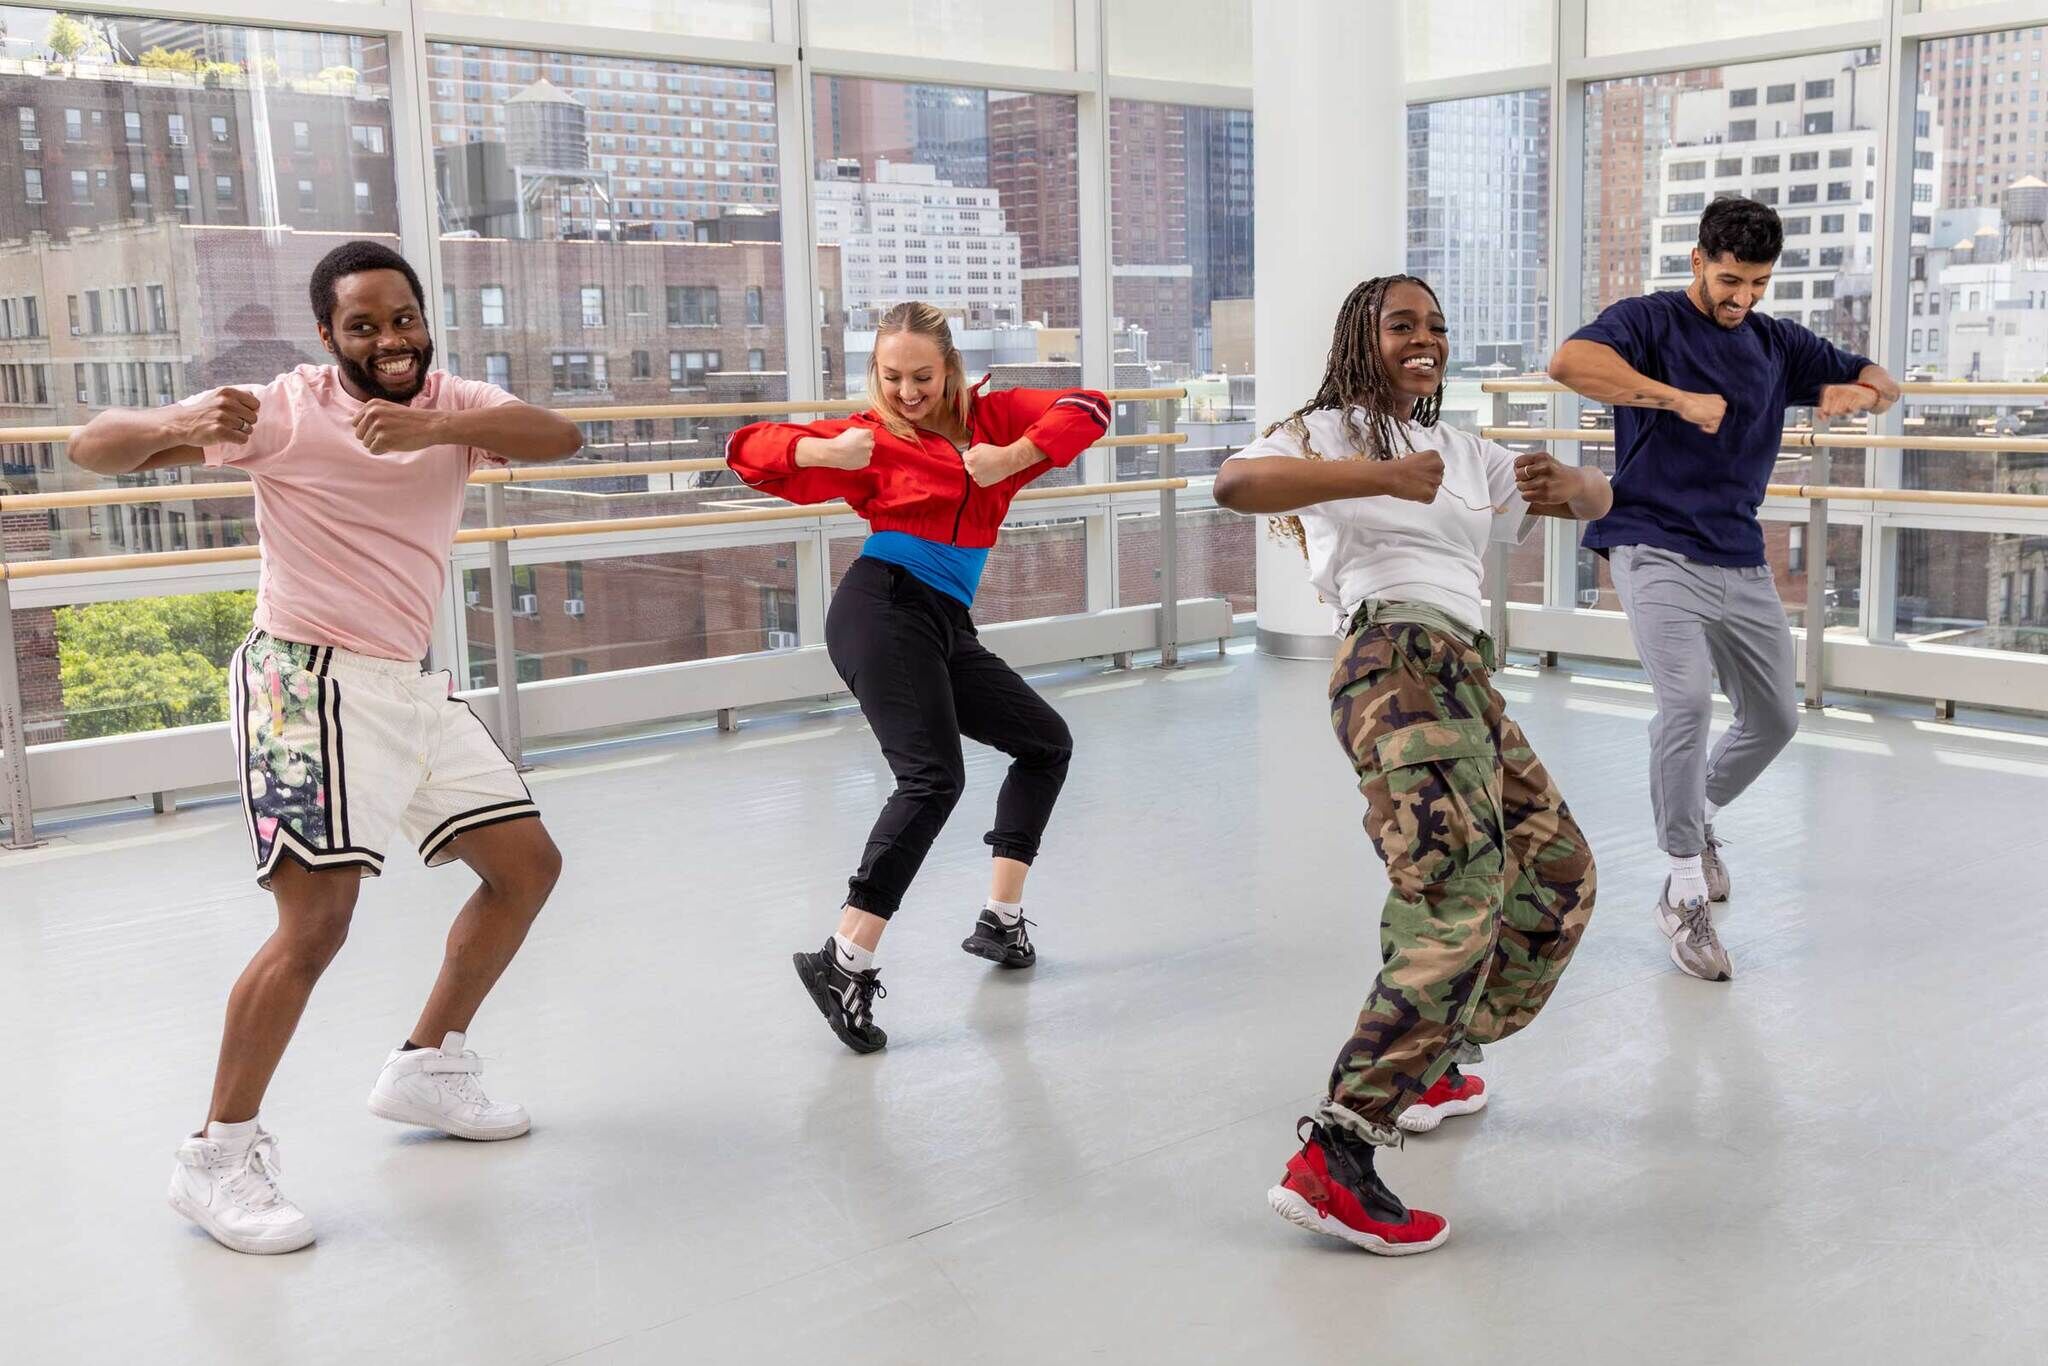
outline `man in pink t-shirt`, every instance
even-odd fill
[[[263,561],[253,630],[229,665],[230,715],[259,882],[275,895],[279,925],[232,990],[207,1124],[178,1149],[169,1200],[222,1244],[244,1253],[286,1253],[313,1241],[311,1221],[278,1190],[276,1141],[256,1123],[259,1105],[316,982],[345,939],[362,878],[378,875],[394,831],[415,843],[429,866],[460,859],[482,879],[452,927],[440,975],[412,1033],[388,1058],[368,1101],[378,1116],[477,1140],[517,1137],[529,1128],[524,1108],[487,1098],[465,1036],[475,1013],[514,955],[558,877],[561,859],[516,768],[442,674],[421,671],[470,474],[481,463],[560,460],[581,448],[575,424],[490,386],[434,371],[419,279],[400,255],[374,243],[352,242],[328,253],[312,274],[309,299],[332,366],[303,366],[256,389],[223,388],[157,411],[106,411],[74,435],[68,451],[78,465],[106,476],[194,463],[237,468],[253,482]]]

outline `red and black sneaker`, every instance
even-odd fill
[[[1441,1245],[1448,1235],[1448,1222],[1437,1214],[1406,1208],[1375,1174],[1372,1147],[1303,1116],[1296,1126],[1309,1125],[1301,1151],[1288,1161],[1283,1181],[1269,1190],[1268,1199],[1275,1212],[1304,1229],[1331,1235],[1379,1256],[1403,1256],[1429,1251]]]
[[[1396,1124],[1405,1131],[1413,1133],[1429,1132],[1439,1126],[1445,1118],[1475,1113],[1485,1107],[1487,1099],[1483,1078],[1464,1075],[1454,1063],[1425,1093],[1397,1116]]]

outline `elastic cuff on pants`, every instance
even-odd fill
[[[845,905],[888,921],[900,906],[900,901],[892,901],[886,902],[871,892],[850,886]]]
[[[1010,859],[1028,865],[1033,863],[1038,851],[1035,846],[1029,846],[999,839],[995,835],[985,836],[985,843],[991,847],[993,857]]]
[[[1392,1123],[1381,1124],[1371,1121],[1326,1097],[1314,1110],[1311,1117],[1318,1123],[1330,1128],[1341,1129],[1356,1138],[1374,1146],[1385,1147],[1403,1147],[1405,1134]]]

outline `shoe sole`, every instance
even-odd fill
[[[837,1038],[850,1050],[863,1055],[879,1051],[887,1044],[872,1044],[851,1035],[838,1024],[835,1018],[836,999],[829,990],[819,984],[810,964],[811,955],[800,952],[792,955],[793,965],[805,989]]]
[[[961,947],[966,953],[996,964],[1004,969],[1018,970],[1035,966],[1036,956],[1034,952],[1030,958],[1022,961],[1011,961],[1004,947],[973,937],[963,940]]]
[[[1487,1100],[1486,1092],[1481,1092],[1472,1098],[1448,1101],[1436,1106],[1426,1107],[1415,1105],[1402,1112],[1396,1119],[1397,1126],[1409,1133],[1424,1133],[1432,1131],[1447,1118],[1473,1114],[1485,1108]]]
[[[382,1093],[372,1092],[367,1106],[373,1115],[391,1122],[436,1130],[450,1136],[472,1141],[486,1142],[522,1137],[530,1131],[530,1118],[521,1121],[517,1127],[488,1129],[449,1120],[429,1110],[385,1097]]]
[[[1448,1221],[1433,1238],[1423,1242],[1395,1243],[1347,1226],[1340,1221],[1318,1213],[1310,1203],[1282,1184],[1269,1188],[1268,1201],[1272,1209],[1284,1219],[1304,1230],[1338,1238],[1374,1255],[1394,1257],[1414,1255],[1435,1249],[1446,1240],[1449,1230]]]
[[[315,1241],[315,1233],[310,1229],[298,1240],[257,1240],[240,1237],[216,1228],[203,1216],[203,1212],[179,1195],[173,1193],[167,1200],[173,1210],[199,1227],[218,1243],[231,1250],[248,1255],[279,1255],[301,1250]]]

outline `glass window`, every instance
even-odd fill
[[[369,182],[359,180],[354,183],[355,193],[355,207],[358,214],[369,214],[372,210],[372,194]]]
[[[1070,0],[1010,0],[989,4],[932,4],[925,0],[807,0],[805,37],[808,45],[958,61],[970,61],[1071,70],[1074,65],[1074,13]]]
[[[1586,0],[1586,44],[1589,55],[1605,55],[1786,32],[1797,29],[1881,18],[1887,0],[1691,0]],[[1753,74],[1744,84],[1753,84],[1756,78]]]
[[[431,9],[452,13],[480,15],[485,17],[554,20],[621,28],[625,30],[756,41],[771,39],[771,0],[599,0],[595,4],[567,3],[563,0],[432,0]],[[641,86],[651,90],[674,89],[658,74],[655,86]]]
[[[759,286],[748,286],[745,293],[746,321],[749,326],[762,326],[765,321],[763,292]]]
[[[692,326],[715,327],[719,325],[719,292],[716,286],[669,286],[667,292],[667,317],[669,326]]]
[[[297,364],[321,361],[304,292],[311,267],[342,232],[397,245],[397,197],[389,161],[355,172],[373,183],[381,213],[339,221],[297,207],[297,181],[317,174],[293,149],[295,122],[321,147],[337,145],[352,124],[389,126],[391,61],[383,38],[72,11],[116,41],[88,62],[27,61],[50,16],[15,8],[4,15],[12,37],[0,69],[0,103],[15,108],[0,156],[15,218],[0,237],[23,242],[32,230],[48,234],[49,250],[15,253],[0,295],[18,300],[6,363],[20,367],[24,401],[40,376],[45,403],[25,420],[73,425],[101,406],[155,406],[219,384],[261,384]],[[30,735],[50,741],[221,718],[217,703],[233,641],[194,647],[207,667],[178,677],[122,656],[131,640],[183,636],[201,618],[185,600],[146,598],[65,611],[80,629],[56,643],[50,609],[17,609],[17,632],[32,645],[22,655]],[[248,503],[200,503],[163,509],[127,509],[119,516],[59,508],[29,541],[10,535],[9,557],[54,558],[172,547],[241,544],[253,539]],[[100,480],[59,457],[46,468],[8,463],[10,492],[95,490]],[[344,89],[320,74],[344,60],[362,77]],[[127,621],[87,631],[85,617],[112,608]],[[108,692],[109,678],[145,681],[123,697]],[[42,299],[56,318],[27,317],[27,296]],[[269,119],[269,137],[241,136],[261,116]],[[205,471],[176,471],[159,480],[208,479]],[[247,605],[231,633],[247,633]]]
[[[485,357],[485,368],[484,377],[487,382],[496,386],[509,389],[511,385],[511,369],[509,353],[488,353]]]
[[[1252,208],[1252,114],[1242,110],[1118,100],[1111,103],[1111,255],[1118,383],[1128,387],[1183,386],[1190,391],[1179,418],[1191,441],[1179,453],[1183,471],[1206,468],[1231,445],[1248,442],[1254,366],[1251,345],[1253,259]],[[1157,452],[1136,448],[1117,452],[1118,475],[1141,477],[1157,472]],[[1150,405],[1133,408],[1134,430],[1154,428],[1157,414]],[[983,272],[972,267],[966,273],[971,285]]]
[[[1430,80],[1545,64],[1551,60],[1552,0],[1401,0],[1405,6],[1404,42],[1405,76],[1410,81]],[[1168,28],[1179,27],[1179,20],[1165,19]]]
[[[475,292],[477,327],[501,329],[464,348],[502,354],[503,387],[527,401],[589,407],[697,402],[775,402],[789,398],[779,205],[779,128],[774,74],[768,70],[617,55],[428,43],[427,79],[468,77],[476,90],[431,97],[426,105],[438,202],[443,279],[464,301]],[[591,499],[516,487],[506,490],[520,521],[693,512],[713,493],[714,481],[662,480],[659,492],[627,480],[633,498]],[[589,617],[574,628],[602,659],[605,645],[654,626],[625,607],[648,579],[622,559],[587,564]],[[618,441],[634,428],[593,423],[588,450],[615,460],[697,457],[720,448],[661,439]],[[536,146],[545,146],[551,174],[523,198],[504,191],[510,166]],[[519,625],[521,647],[555,668],[555,632],[567,627],[558,612]],[[627,13],[672,11],[657,4],[578,10],[578,23],[602,23]],[[750,288],[759,293],[765,323],[747,330],[742,302]],[[679,589],[675,613],[701,612],[706,588]],[[723,358],[744,359],[751,348],[764,352],[762,368],[725,373]],[[714,444],[750,419],[735,415],[706,422]],[[673,387],[659,357],[671,343],[680,359]],[[628,118],[638,120],[637,149],[622,144]],[[833,297],[837,281],[819,281],[820,294]]]
[[[1108,67],[1111,74],[1248,87],[1251,83],[1251,25],[1254,0],[1104,0]],[[1496,2],[1496,9],[1510,8]]]
[[[293,121],[292,128],[293,147],[295,151],[310,151],[312,146],[311,137],[311,126],[309,122],[303,121]]]
[[[819,280],[826,302],[824,393],[864,392],[874,324],[888,307],[907,299],[922,299],[949,314],[970,372],[991,374],[996,387],[1025,384],[1055,387],[1080,381],[1078,106],[1073,96],[818,77],[814,87],[814,141],[820,165],[812,194]],[[1053,477],[1072,483],[1075,468]]]

